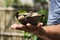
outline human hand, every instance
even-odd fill
[[[27,32],[29,32],[35,34],[39,34],[39,31],[38,31],[43,25],[43,23],[38,23],[38,25],[36,26],[32,25],[29,23],[25,24],[27,25],[19,24],[15,24],[11,25],[11,28],[18,30],[23,30]]]

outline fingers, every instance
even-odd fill
[[[16,24],[14,24],[10,26],[12,27],[10,28],[14,29],[19,26]]]
[[[23,26],[24,28],[25,26],[21,24],[17,25],[19,24],[15,24],[11,25],[12,30],[13,29],[22,30]]]
[[[29,23],[27,23],[26,26],[21,24],[15,24],[11,25],[12,30],[13,29],[22,30],[29,32],[32,32],[37,30],[39,27],[40,29],[43,24],[44,23],[38,23],[38,25],[36,26],[32,25]]]
[[[32,32],[36,30],[37,30],[37,26],[35,24],[35,26],[29,23],[26,24],[26,25],[29,29],[30,32]]]
[[[37,27],[42,27],[43,25],[43,23],[38,23]]]
[[[29,32],[31,32],[33,27],[30,23],[27,23],[26,26],[27,27]]]
[[[32,28],[34,26],[32,25],[29,23],[28,23],[26,25],[28,28]]]
[[[36,24],[35,26],[29,23],[28,23],[25,25],[29,28],[28,31],[32,33],[33,33],[37,34],[38,32],[39,28],[40,30],[43,25],[43,23],[39,23],[36,27]],[[37,33],[36,33],[36,32],[37,32]]]
[[[18,30],[23,30],[28,32],[28,27],[24,26],[26,25],[18,24],[20,25],[16,24],[14,24],[10,26],[12,27],[10,28]]]

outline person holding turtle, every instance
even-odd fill
[[[37,35],[37,37],[40,37],[45,36],[49,38],[51,40],[60,40],[60,0],[50,0],[50,3],[48,15],[48,19],[47,26],[43,26],[44,23],[38,23],[36,26],[31,24],[32,23],[27,23],[26,25],[20,24],[13,24],[11,27],[11,28],[19,30],[23,30],[31,33]]]

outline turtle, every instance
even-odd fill
[[[43,14],[35,13],[31,12],[29,13],[21,14],[17,12],[15,15],[18,20],[21,24],[26,25],[27,23],[31,23],[33,25],[37,25],[39,21],[39,18],[46,16]]]

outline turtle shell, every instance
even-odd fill
[[[37,25],[39,20],[39,18],[45,16],[42,14],[31,14],[33,15],[25,14],[26,15],[22,14],[18,14],[17,12],[16,16],[18,20],[21,24],[26,25],[27,23],[31,23],[33,25]],[[28,15],[29,15],[29,16],[28,17]]]

